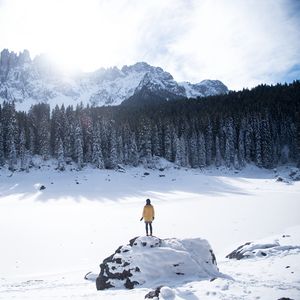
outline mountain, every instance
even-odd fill
[[[217,80],[204,80],[199,83],[194,84],[187,82],[176,82],[171,74],[158,67],[154,67],[144,62],[139,62],[130,66],[124,66],[120,69],[116,67],[106,69],[102,68],[94,72],[88,73],[78,72],[72,75],[61,72],[54,62],[44,55],[37,56],[32,60],[28,51],[25,50],[21,53],[17,54],[6,49],[1,52],[0,59],[0,103],[6,100],[16,102],[18,108],[25,109],[38,102],[43,102],[51,104],[51,106],[64,103],[66,105],[74,104],[82,102],[93,106],[114,105],[119,105],[125,100],[135,95],[149,94],[163,98],[167,100],[175,99],[184,97],[193,98],[227,93],[228,89],[223,83]]]

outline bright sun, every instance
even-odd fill
[[[18,32],[21,37],[16,43],[15,47],[20,49],[19,45],[22,45],[21,49],[27,47],[33,54],[46,53],[58,64],[63,68],[67,70],[80,69],[87,71],[93,70],[100,66],[108,66],[113,63],[118,52],[120,45],[125,38],[129,36],[128,32],[119,24],[124,21],[116,16],[120,11],[114,12],[108,1],[86,0],[33,0],[21,1],[9,0],[14,2],[14,5],[10,5],[10,9],[14,10],[14,14],[6,14],[15,16],[13,20],[7,20],[14,30]]]

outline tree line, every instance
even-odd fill
[[[84,166],[89,164],[100,169],[114,169],[119,164],[134,166],[141,164],[152,168],[155,157],[161,157],[182,167],[201,168],[209,166],[223,166],[241,169],[248,163],[252,163],[260,167],[271,168],[283,163],[299,163],[300,143],[300,122],[299,118],[300,96],[300,80],[293,83],[273,86],[262,85],[250,90],[246,89],[222,95],[196,99],[185,99],[148,104],[124,105],[113,107],[67,106],[57,106],[51,111],[49,105],[44,103],[33,105],[28,112],[18,112],[12,102],[4,102],[0,107],[0,167],[5,165],[11,170],[28,170],[33,165],[32,160],[36,154],[46,160],[55,157],[58,170],[64,170],[66,165],[75,162],[79,170]]]

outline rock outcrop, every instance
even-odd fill
[[[162,239],[150,237],[138,237],[131,240],[128,245],[120,246],[112,255],[105,259],[100,265],[100,273],[96,280],[96,286],[98,290],[102,290],[112,288],[123,288],[132,289],[138,286],[149,287],[161,286],[169,283],[180,282],[187,282],[197,280],[212,279],[220,276],[215,256],[208,242],[200,238],[179,240],[179,239]]]
[[[264,242],[260,243],[248,242],[243,245],[240,246],[236,249],[226,256],[226,258],[239,260],[243,259],[259,257],[267,257],[279,255],[282,253],[288,254],[290,252],[299,253],[300,251],[300,246],[291,245],[287,244],[280,244],[278,240],[276,240],[272,242]],[[285,237],[284,235],[283,238]]]

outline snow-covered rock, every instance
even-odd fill
[[[102,290],[114,287],[131,289],[138,286],[151,287],[177,283],[181,283],[196,280],[212,279],[221,276],[218,270],[216,259],[214,254],[209,244],[206,240],[198,238],[192,239],[160,239],[156,237],[145,236],[132,239],[128,245],[120,246],[114,254],[104,260],[100,266],[100,273],[96,280],[96,286],[98,290]]]
[[[88,104],[96,106],[111,105],[119,105],[125,100],[138,93],[145,88],[153,93],[166,99],[175,99],[179,97],[199,97],[227,93],[228,89],[223,83],[217,80],[205,80],[196,84],[192,84],[187,82],[181,83],[177,83],[174,79],[171,74],[158,67],[154,67],[144,62],[139,62],[131,66],[123,66],[120,70],[116,67],[106,69],[102,68],[92,73],[88,73],[64,74],[47,56],[43,55],[38,56],[31,60],[29,52],[26,50],[18,55],[5,49],[1,52],[0,59],[0,103],[3,101],[15,101],[18,109],[28,110],[31,105],[40,102],[48,102],[53,108],[56,104],[75,105],[78,103]]]
[[[249,258],[260,257],[278,256],[282,253],[284,252],[285,254],[290,253],[300,253],[300,244],[299,246],[295,245],[283,244],[285,245],[280,244],[278,240],[262,243],[248,242],[241,246],[240,246],[229,254],[226,257],[230,259],[237,259],[237,260]]]

